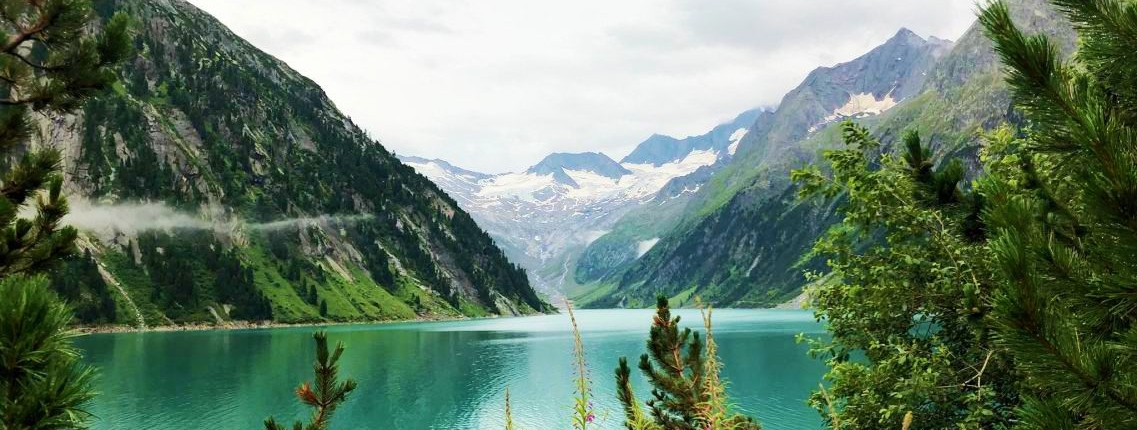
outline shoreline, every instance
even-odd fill
[[[168,325],[148,326],[144,328],[118,324],[112,325],[76,326],[71,328],[70,332],[78,336],[101,334],[185,332],[202,331],[259,330],[282,328],[336,326],[393,324],[402,323],[456,321],[479,319],[504,318],[499,316],[476,318],[461,316],[454,317],[420,317],[412,319],[396,320],[350,321],[299,322],[295,323],[268,321],[231,321],[223,323],[195,323]],[[513,317],[522,317],[531,315],[517,315]]]
[[[249,330],[262,330],[284,328],[317,327],[367,325],[387,325],[391,324],[458,321],[524,317],[559,314],[557,313],[540,313],[517,315],[476,317],[458,316],[422,316],[412,319],[392,320],[294,322],[256,321],[229,321],[222,323],[207,323],[201,322],[182,324],[148,326],[143,329],[133,326],[120,324],[102,325],[77,325],[70,328],[69,333],[78,336],[105,334],[186,332]],[[803,295],[777,306],[768,308],[721,308],[724,309],[742,309],[797,310],[807,310],[802,304]]]

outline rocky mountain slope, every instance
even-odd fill
[[[759,117],[741,143],[738,156],[709,180],[707,184],[678,214],[673,226],[648,253],[625,267],[617,267],[595,283],[600,287],[582,298],[593,306],[647,306],[657,294],[665,294],[678,303],[687,303],[694,294],[721,306],[767,306],[796,295],[804,281],[799,272],[804,268],[816,267],[822,262],[802,260],[814,240],[838,218],[833,201],[822,204],[797,201],[788,170],[816,160],[818,151],[841,143],[836,124],[843,119],[853,119],[869,125],[888,144],[908,128],[916,128],[939,153],[976,154],[980,131],[1015,119],[993,51],[979,30],[973,26],[954,47],[934,38],[924,41],[903,30],[885,44],[853,62],[814,71],[799,88],[788,94],[775,112]],[[1040,0],[1022,0],[1014,3],[1014,13],[1024,28],[1056,35],[1072,47],[1073,35]],[[910,67],[899,67],[904,57],[916,59]]]
[[[739,305],[740,296],[722,300],[725,290],[746,291],[756,274],[754,270],[763,258],[790,271],[799,255],[777,254],[755,248],[793,241],[811,241],[817,231],[806,228],[790,230],[775,229],[778,219],[768,219],[749,212],[728,216],[713,213],[714,209],[731,203],[728,196],[750,185],[765,187],[784,180],[776,176],[759,174],[767,160],[781,159],[787,166],[809,156],[790,144],[848,118],[867,118],[879,115],[916,93],[932,64],[950,48],[950,42],[932,37],[926,40],[904,28],[883,44],[853,61],[815,70],[796,88],[785,96],[777,109],[759,115],[741,140],[735,157],[725,166],[700,178],[705,184],[699,191],[667,206],[632,212],[617,224],[610,235],[600,238],[585,250],[576,269],[577,282],[600,286],[582,298],[599,306],[623,305],[638,306],[638,302],[626,302],[623,297],[642,289],[645,296],[659,292],[685,299],[697,290],[706,298]],[[807,227],[817,215],[805,208],[794,209],[793,194],[787,192],[778,211],[794,213],[789,216]],[[728,240],[724,235],[741,235],[734,249],[713,250],[699,243],[704,240],[713,242]],[[658,242],[649,253],[638,255],[632,253],[645,239]],[[698,226],[698,238],[680,237],[674,231],[688,231]]]
[[[183,0],[104,0],[95,3],[102,18],[120,10],[132,16],[137,26],[137,57],[120,68],[121,81],[112,93],[90,101],[78,115],[43,119],[43,144],[60,148],[65,154],[66,187],[75,203],[68,221],[82,228],[84,253],[53,273],[55,285],[78,306],[86,322],[152,324],[253,319],[285,321],[365,320],[447,316],[527,313],[550,309],[531,288],[522,269],[510,263],[488,235],[445,192],[401,162],[339,112],[316,84],[233,34],[218,21]]]
[[[739,142],[760,111],[752,110],[741,114],[732,121],[718,126],[706,134],[679,139],[660,135],[651,136],[619,163],[600,153],[552,154],[524,172],[495,175],[480,174],[457,168],[444,161],[405,157],[403,161],[431,179],[449,194],[489,232],[511,258],[527,269],[535,285],[550,296],[559,297],[574,280],[573,272],[579,252],[595,239],[608,233],[614,223],[630,210],[639,207],[657,205],[696,191],[700,185],[697,181],[682,185],[683,178],[691,178],[722,164],[737,150]]]

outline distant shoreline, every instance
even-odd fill
[[[421,317],[412,319],[334,322],[307,322],[293,323],[266,321],[233,321],[222,323],[192,323],[184,324],[148,326],[144,328],[118,324],[114,325],[83,325],[72,328],[71,332],[81,336],[97,334],[141,333],[158,332],[181,332],[202,331],[257,330],[281,328],[334,326],[368,325],[444,321],[457,321],[474,319],[469,317],[457,316],[459,317]],[[498,316],[482,318],[503,318]]]
[[[289,323],[285,322],[261,321],[231,321],[223,323],[196,323],[148,326],[143,329],[133,326],[120,324],[106,325],[78,325],[73,327],[70,332],[79,336],[102,334],[188,332],[209,331],[260,330],[282,328],[339,326],[366,325],[380,325],[405,323],[458,321],[522,317],[546,315],[554,315],[560,312],[505,316],[469,317],[464,316],[444,317],[420,317],[411,319],[393,320],[310,322]],[[802,303],[807,296],[803,294],[795,298],[772,308],[719,308],[722,309],[738,309],[803,310]],[[652,308],[640,308],[640,310],[649,310]],[[695,309],[693,308],[676,308],[680,309]]]

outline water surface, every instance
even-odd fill
[[[572,339],[567,315],[535,317],[328,327],[330,340],[347,344],[341,372],[359,381],[359,388],[337,414],[333,429],[503,429],[504,390],[510,388],[515,421],[521,429],[538,430],[568,429],[573,390]],[[305,417],[308,412],[291,395],[298,382],[311,379],[313,327],[260,330],[95,335],[77,339],[88,363],[100,367],[99,396],[92,407],[94,430],[257,430],[266,416],[275,415],[280,422]],[[794,343],[794,334],[822,332],[808,312],[779,310],[717,310],[713,320],[731,396],[740,409],[759,418],[766,430],[820,429],[819,417],[803,403],[824,372],[823,365],[805,356],[805,347]],[[620,356],[631,357],[640,397],[650,393],[634,364],[642,352],[653,312],[648,310],[585,310],[578,313],[594,385],[602,429],[620,429],[621,410],[614,396],[613,370]],[[681,310],[684,324],[702,329],[697,311]]]

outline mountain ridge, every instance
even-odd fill
[[[657,166],[680,159],[693,151],[700,150],[708,150],[721,151],[725,149],[731,154],[735,152],[729,148],[741,137],[734,135],[741,129],[747,129],[764,109],[751,109],[738,115],[732,120],[717,126],[707,133],[700,135],[687,137],[682,139],[660,134],[654,134],[639,144],[626,156],[620,160],[621,163],[642,164],[651,164]]]

